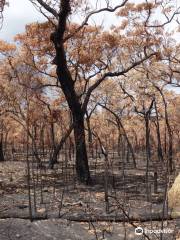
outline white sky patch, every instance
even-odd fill
[[[16,34],[24,32],[26,24],[39,21],[44,21],[45,19],[33,6],[28,0],[10,0],[9,3],[9,7],[6,7],[4,13],[4,18],[3,27],[0,31],[0,39],[6,40],[7,41],[11,41]]]

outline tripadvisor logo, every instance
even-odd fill
[[[136,228],[135,229],[135,234],[138,235],[142,235],[144,231],[143,232],[143,228],[139,227],[138,227]]]
[[[145,229],[147,228],[143,229],[142,227],[138,227],[136,228],[135,229],[135,234],[138,235],[143,235],[144,233],[147,234],[154,234],[152,233],[158,234],[162,233],[167,234],[173,233],[173,230],[168,228],[160,229],[151,230],[153,229],[149,230],[151,229]]]

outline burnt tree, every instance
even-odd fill
[[[0,161],[4,161],[4,157],[3,148],[3,144],[1,140],[0,143]]]
[[[74,131],[74,135],[76,147],[76,170],[78,177],[81,182],[89,183],[90,177],[87,154],[85,137],[84,116],[84,112],[81,105],[79,97],[75,91],[74,84],[72,77],[67,65],[66,53],[64,48],[63,39],[66,28],[66,24],[67,18],[71,11],[70,1],[66,0],[61,0],[61,10],[58,16],[58,22],[56,30],[51,34],[51,40],[53,43],[56,51],[56,55],[54,59],[54,64],[57,66],[56,71],[58,79],[61,85],[62,90],[66,98],[67,102],[72,114]]]
[[[65,42],[75,34],[81,30],[88,22],[89,18],[96,14],[107,11],[108,12],[114,12],[118,9],[124,6],[127,2],[127,0],[122,1],[122,3],[118,5],[113,8],[108,6],[104,8],[90,12],[86,17],[82,23],[72,34],[65,35],[67,28],[67,23],[68,17],[71,13],[71,0],[61,0],[60,4],[59,11],[57,11],[52,7],[42,0],[36,0],[40,4],[40,8],[44,8],[48,12],[56,19],[55,29],[50,38],[54,46],[55,50],[55,57],[53,62],[56,66],[56,71],[58,80],[60,84],[65,97],[72,116],[72,120],[73,126],[75,143],[76,151],[76,170],[78,178],[81,182],[86,183],[90,183],[90,176],[87,153],[86,146],[85,133],[85,129],[84,122],[88,104],[92,93],[105,79],[110,78],[121,76],[128,72],[135,67],[141,64],[146,60],[157,54],[156,52],[152,52],[148,55],[149,54],[145,54],[138,60],[132,63],[131,61],[127,67],[124,66],[121,71],[116,71],[112,72],[106,67],[100,70],[101,76],[98,76],[98,72],[96,73],[98,77],[97,80],[84,91],[84,100],[82,100],[75,88],[75,82],[68,67],[68,64],[66,55]],[[108,70],[107,72],[104,70]]]

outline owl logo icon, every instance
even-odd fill
[[[135,228],[135,234],[138,235],[142,235],[143,233],[143,228],[142,227],[139,227]]]

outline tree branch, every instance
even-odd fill
[[[133,64],[122,71],[118,72],[120,71],[114,72],[108,72],[106,73],[90,87],[87,92],[82,108],[84,112],[86,110],[87,106],[88,103],[92,93],[106,78],[111,77],[116,77],[121,76],[130,71],[130,70],[144,62],[146,60],[157,54],[158,53],[153,53],[149,55],[134,63]]]
[[[77,33],[86,25],[87,25],[88,21],[90,18],[91,17],[96,14],[101,13],[106,11],[107,12],[114,12],[118,9],[124,6],[128,1],[129,0],[124,0],[121,4],[116,6],[117,7],[112,8],[108,7],[104,8],[94,11],[90,12],[86,17],[80,26],[71,34],[69,34],[65,39],[64,37],[64,42],[71,38],[72,37]]]
[[[55,9],[51,8],[47,3],[42,0],[37,0],[37,1],[44,9],[50,13],[56,18],[60,17],[59,16]],[[32,3],[34,2],[32,1],[31,1]]]

